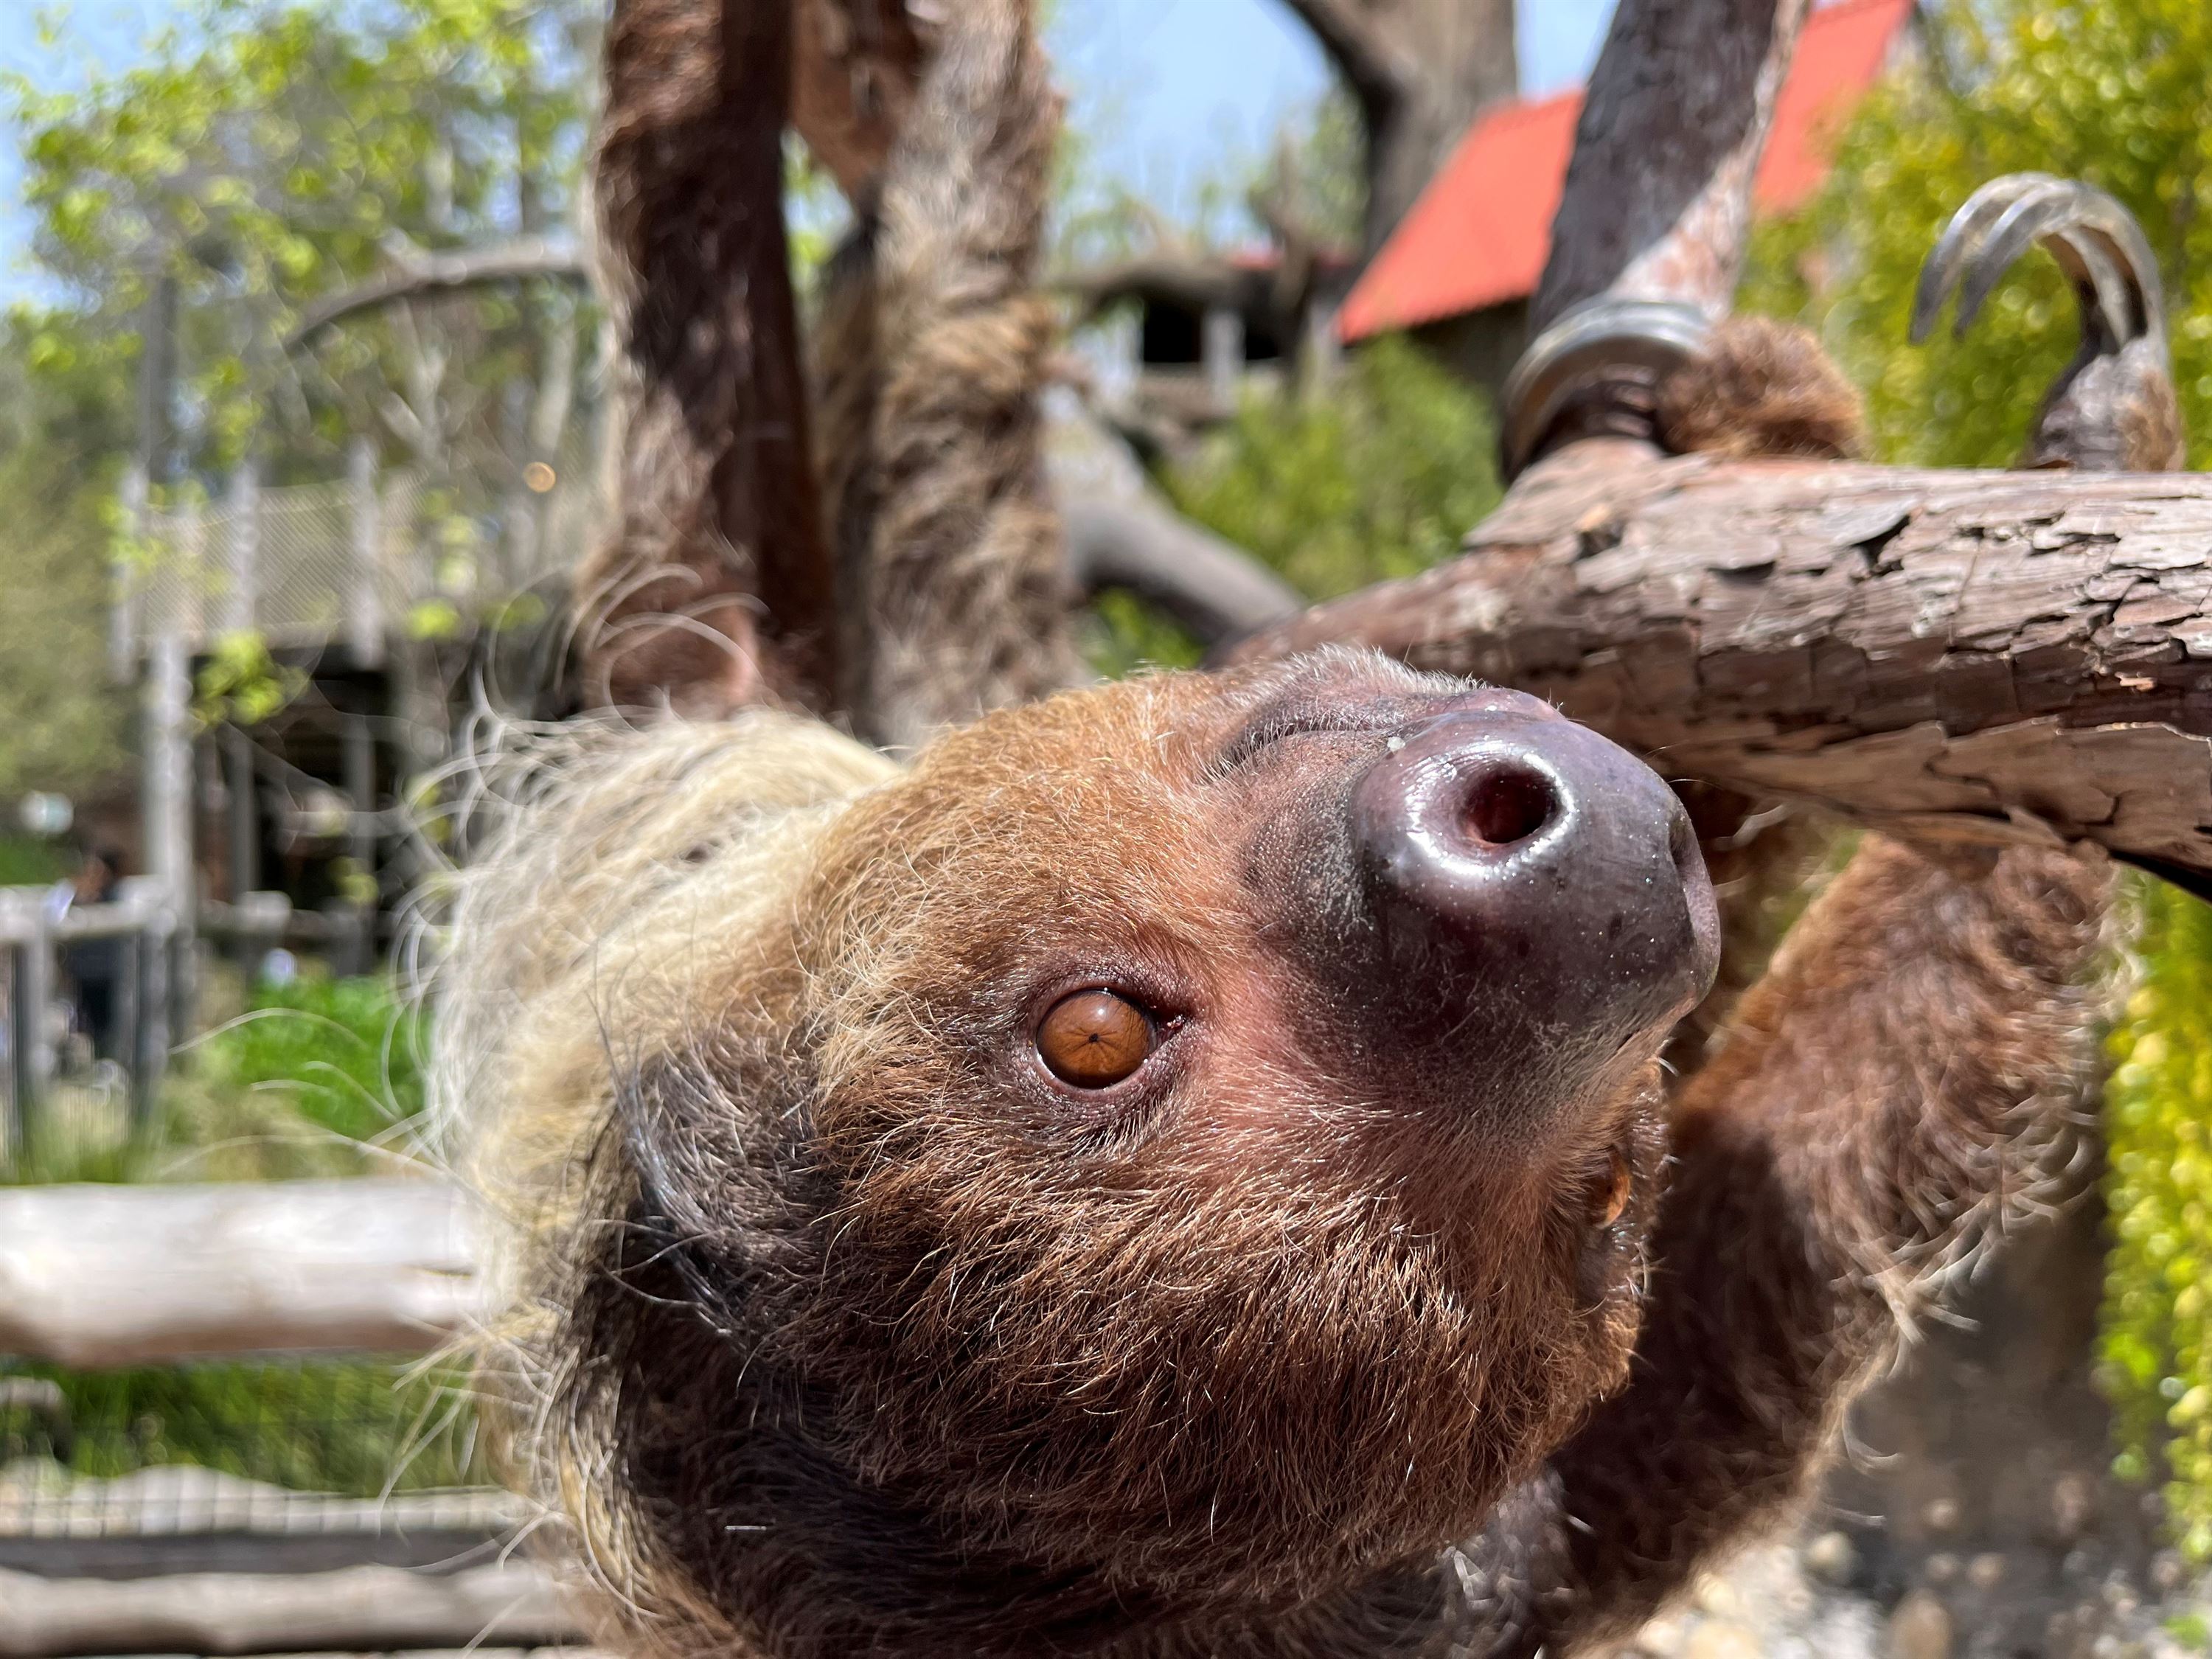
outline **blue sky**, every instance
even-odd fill
[[[1073,118],[1089,138],[1098,172],[1172,209],[1186,203],[1196,181],[1227,155],[1261,155],[1284,116],[1313,102],[1327,82],[1323,61],[1310,39],[1277,0],[1058,0],[1051,32],[1053,55],[1071,94]],[[81,81],[89,66],[115,69],[131,63],[148,38],[191,10],[191,0],[80,0],[58,8],[27,0],[0,0],[0,70],[24,74],[43,87]],[[1594,57],[1613,0],[1521,0],[1520,52],[1523,89],[1539,94],[1579,81]],[[0,303],[28,292],[17,156],[0,150]],[[42,39],[41,16],[60,20],[58,39]]]

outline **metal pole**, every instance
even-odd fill
[[[124,900],[143,908],[143,922],[133,935],[130,959],[130,1056],[134,1116],[140,1128],[150,1124],[158,1103],[170,1048],[169,970],[171,918],[166,894],[158,880],[146,877],[124,884]]]
[[[191,714],[191,653],[182,635],[172,629],[155,638],[149,650],[144,705],[143,787],[148,872],[161,884],[163,907],[170,920],[166,952],[172,958],[161,975],[167,999],[167,1023],[179,1033],[187,1031],[190,1024],[191,962],[197,882],[192,850],[194,805]]]
[[[235,906],[260,885],[258,785],[251,738],[236,725],[225,725],[219,738],[223,761],[228,810],[228,884],[230,902]]]
[[[1223,413],[1235,410],[1245,365],[1245,325],[1243,314],[1232,307],[1218,306],[1207,308],[1203,316],[1201,342],[1202,362],[1210,398]]]
[[[56,1060],[50,1026],[55,972],[51,925],[40,896],[15,900],[9,934],[11,939],[9,986],[11,1102],[9,1144],[11,1154],[19,1163],[28,1152],[50,1090]]]

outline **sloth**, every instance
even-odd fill
[[[605,1642],[639,1656],[1346,1656],[1565,1653],[1618,1636],[1805,1489],[1854,1390],[1934,1291],[2068,1154],[2105,907],[2104,871],[2054,849],[1912,847],[1870,835],[1732,1011],[1705,1063],[1669,1086],[1661,1047],[1711,982],[1720,942],[1711,889],[1679,799],[1644,763],[1535,699],[1338,649],[1261,667],[1133,678],[989,714],[896,763],[817,723],[782,715],[568,728],[519,773],[459,887],[439,1014],[438,1100],[451,1157],[502,1222],[504,1310],[480,1344],[489,1422],[514,1478],[563,1516]]]

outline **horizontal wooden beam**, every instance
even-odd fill
[[[1234,647],[1231,659],[1254,661],[1328,642],[1370,645],[1424,665],[1536,691],[1648,757],[1663,772],[1812,800],[1867,822],[1928,833],[2092,841],[2130,860],[2199,885],[2212,869],[2212,476],[1924,471],[1837,464],[1662,457],[1640,444],[1607,440],[1573,445],[1529,471],[1451,565],[1323,605]]]
[[[483,1310],[478,1231],[465,1199],[441,1181],[386,1178],[283,1183],[184,1186],[70,1186],[0,1190],[0,1352],[86,1369],[161,1363],[185,1358],[282,1352],[422,1353],[470,1327]]]
[[[473,1648],[481,1642],[524,1647],[574,1640],[579,1631],[549,1574],[532,1564],[512,1562],[444,1574],[372,1565],[326,1573],[191,1575],[128,1581],[43,1578],[0,1571],[0,1659],[70,1659],[70,1656],[144,1654],[228,1655]]]

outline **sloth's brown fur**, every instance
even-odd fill
[[[1268,697],[1422,698],[1437,683],[1341,652],[1238,675],[1140,679],[992,714],[898,765],[823,726],[777,715],[568,732],[533,757],[460,883],[440,1002],[437,1100],[451,1157],[504,1222],[506,1310],[479,1345],[491,1426],[516,1480],[561,1516],[597,1578],[590,1602],[611,1646],[653,1659],[1084,1655],[1115,1659],[1563,1654],[1618,1633],[1801,1491],[1853,1389],[1920,1304],[2065,1152],[2102,912],[2102,872],[2043,849],[1936,860],[1873,839],[1815,903],[1668,1102],[1651,1054],[1620,1055],[1555,1133],[1468,1111],[1522,1085],[1497,1055],[1421,1048],[1380,998],[1316,975],[1297,936],[1338,898],[1284,837],[1342,778],[1285,750],[1256,779],[1224,785],[1224,746]],[[819,409],[848,645],[878,635],[890,648],[843,693],[867,735],[900,744],[1073,674],[1033,424],[1047,324],[1027,290],[1054,109],[1021,0],[939,8],[934,54],[824,304]],[[1856,401],[1808,336],[1736,323],[1661,392],[1660,435],[1674,447],[1734,453],[1844,453],[1856,444]],[[1196,1012],[1176,1063],[1135,1109],[1077,1109],[1022,1061],[1041,999],[1104,975],[1172,981]],[[653,179],[657,128],[615,125],[616,183]],[[1594,1230],[1589,1195],[1620,1154],[1634,1175],[1628,1212]],[[635,0],[631,64],[698,8]],[[694,496],[731,434],[675,430]],[[792,640],[759,641],[758,674],[794,673]]]
[[[1353,690],[1421,683],[1376,660],[1338,657],[1227,678],[1172,676],[1068,695],[949,735],[905,772],[826,729],[771,716],[570,742],[467,881],[440,1030],[457,1159],[514,1224],[513,1310],[486,1346],[515,1467],[572,1518],[609,1589],[610,1640],[653,1655],[1373,1654],[1554,1650],[1640,1612],[1798,1487],[1854,1380],[1886,1348],[1893,1307],[1977,1237],[2060,1140],[2081,1031],[2100,878],[2060,854],[2009,852],[1981,878],[1871,847],[1828,891],[1675,1112],[1667,1178],[1650,1070],[1625,1078],[1556,1148],[1443,1132],[1424,1103],[1480,1082],[1411,1069],[1284,956],[1268,829],[1311,782],[1293,769],[1256,798],[1221,793],[1213,759],[1257,700],[1299,674]],[[1012,1063],[1039,987],[1108,962],[1170,963],[1210,1000],[1201,1056],[1154,1115],[1072,1118]],[[1633,1226],[1658,1266],[1642,1299],[1632,1243],[1592,1291],[1580,1194],[1625,1133],[1640,1169]]]
[[[1715,328],[1703,351],[1661,382],[1656,405],[1657,435],[1667,448],[1678,453],[1706,453],[1736,458],[1759,456],[1850,459],[1863,452],[1863,401],[1808,331],[1799,325],[1757,316],[1730,317]]]
[[[1060,116],[1027,0],[968,0],[941,20],[916,97],[878,179],[856,206],[856,227],[831,263],[814,343],[822,474],[837,570],[847,677],[842,700],[860,734],[878,744],[907,748],[940,728],[1079,683],[1085,676],[1073,644],[1072,592],[1042,465],[1042,416],[1038,401],[1060,330],[1053,305],[1036,289],[1048,176]]]

